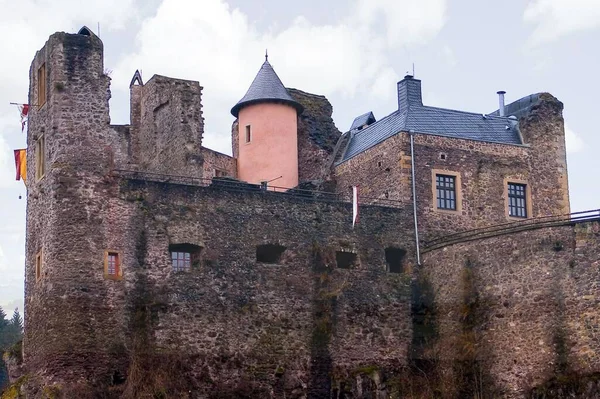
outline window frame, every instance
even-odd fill
[[[43,258],[43,249],[41,249],[36,253],[35,258],[35,270],[36,282],[39,282],[42,278]]]
[[[462,184],[461,173],[459,172],[442,169],[432,169],[432,202],[434,211],[442,213],[461,215],[462,213]],[[439,176],[450,177],[454,178],[454,203],[455,207],[454,209],[446,208],[440,208],[438,205],[438,194],[437,177]]]
[[[245,144],[248,144],[252,142],[252,129],[250,124],[246,125],[245,126]]]
[[[532,217],[532,211],[531,186],[527,180],[521,179],[509,178],[504,178],[504,191],[505,211],[505,215],[508,220],[524,220],[528,219]],[[511,215],[511,204],[510,206],[511,198],[509,185],[519,185],[524,187],[524,197],[521,198],[525,201],[524,208],[525,212],[525,216],[521,216]]]
[[[104,278],[112,280],[121,280],[123,275],[123,271],[122,252],[114,250],[105,250],[104,255]],[[109,260],[111,256],[116,256],[116,262],[115,273],[109,273],[109,265],[110,261]]]
[[[48,91],[47,90],[47,75],[45,62],[40,65],[40,66],[37,70],[37,104],[39,108],[46,104]]]
[[[192,265],[192,253],[188,251],[182,250],[177,250],[173,251],[169,251],[170,255],[171,263],[171,270],[176,273],[187,272],[191,271]],[[183,262],[183,269],[178,265]],[[177,257],[174,260],[173,256],[175,253]],[[179,255],[184,255],[180,260]],[[177,267],[176,267],[174,262],[177,262]],[[187,254],[187,260],[186,256]]]
[[[36,182],[40,180],[45,176],[46,166],[46,154],[45,135],[42,134],[36,139],[35,144],[35,176]]]

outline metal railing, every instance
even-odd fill
[[[522,231],[531,230],[547,227],[559,226],[591,221],[596,221],[600,220],[600,208],[593,210],[576,212],[568,214],[547,216],[534,218],[488,226],[440,236],[431,240],[422,241],[422,246],[426,251],[461,242],[513,233]]]
[[[116,169],[112,171],[113,175],[126,179],[184,185],[206,187],[236,192],[242,192],[255,193],[259,192],[266,193],[275,193],[279,195],[310,200],[315,200],[327,202],[351,203],[352,199],[350,193],[346,194],[333,192],[275,186],[264,184],[254,184],[241,181],[233,178],[223,177],[205,178],[164,174],[149,172],[142,172],[131,170]],[[402,201],[385,198],[380,198],[364,196],[360,196],[359,201],[360,205],[369,205],[393,208],[403,208],[407,205]]]

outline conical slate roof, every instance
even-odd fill
[[[290,95],[269,62],[265,60],[252,83],[246,94],[231,110],[232,115],[237,117],[241,108],[247,105],[262,102],[282,102],[290,105],[297,109],[298,114],[303,111],[302,105],[295,101]]]

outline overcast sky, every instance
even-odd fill
[[[111,119],[114,124],[128,124],[129,107],[128,84],[135,70],[141,69],[145,81],[155,74],[197,80],[204,88],[205,146],[230,154],[231,107],[243,96],[264,59],[264,50],[268,48],[270,61],[286,86],[327,96],[334,108],[334,121],[340,130],[347,131],[354,116],[372,110],[378,119],[396,110],[396,82],[415,66],[416,77],[422,80],[424,104],[483,113],[497,109],[497,90],[507,90],[507,103],[534,92],[549,91],[565,104],[570,191],[572,211],[600,208],[600,187],[597,176],[600,171],[598,120],[600,85],[600,1],[596,0],[329,0],[282,1],[278,0],[86,0],[20,0],[0,0],[0,55],[0,163],[0,304],[9,315],[17,305],[22,310],[26,193],[22,182],[14,181],[13,149],[25,147],[25,136],[20,130],[18,110],[8,102],[27,102],[29,64],[54,31],[76,32],[84,24],[97,33],[98,21],[105,50],[105,69],[112,71]]]

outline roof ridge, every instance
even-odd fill
[[[480,116],[484,115],[487,117],[497,119],[505,120],[509,120],[509,116],[502,116],[494,115],[486,113],[479,113],[475,112],[458,110],[454,109],[438,107],[426,105],[418,105],[418,107],[423,108],[427,108],[434,109],[442,111],[446,111],[455,112],[472,115],[478,115]]]

